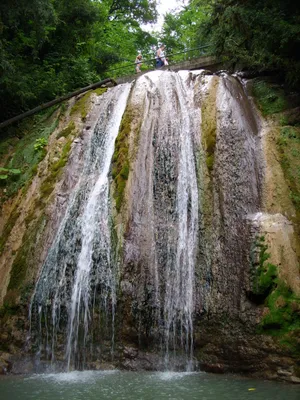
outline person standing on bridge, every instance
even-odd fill
[[[140,73],[141,71],[140,67],[142,64],[142,55],[143,54],[139,53],[136,58],[135,60],[136,68],[135,67],[136,73]]]
[[[163,44],[161,44],[156,53],[156,68],[160,68],[165,65],[168,65],[168,62],[165,56],[165,51],[164,53],[165,48],[165,45]]]

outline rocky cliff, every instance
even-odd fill
[[[197,368],[215,372],[236,372],[271,378],[299,382],[300,279],[299,272],[299,200],[300,192],[299,165],[300,135],[296,99],[284,97],[281,89],[256,79],[248,81],[223,73],[213,75],[206,71],[176,73],[165,71],[145,74],[131,84],[121,85],[104,93],[90,93],[21,127],[17,140],[15,131],[1,146],[7,153],[2,166],[22,169],[21,176],[7,178],[1,188],[2,197],[0,274],[1,278],[1,366],[14,372],[46,368],[51,363],[58,368],[100,368],[109,365],[132,369]],[[39,146],[36,139],[46,138]]]

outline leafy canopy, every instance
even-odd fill
[[[157,17],[156,0],[71,0],[2,0],[0,4],[0,122],[61,95],[94,82],[103,78],[104,72],[114,64],[118,65],[124,61],[134,61],[137,51],[153,42],[152,36],[142,31],[139,24],[155,21]]]

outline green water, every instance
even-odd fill
[[[232,376],[215,375],[202,373],[184,373],[160,372],[155,373],[108,371],[85,371],[79,372],[25,376],[7,376],[0,379],[0,400],[53,400],[95,400],[109,399],[114,400],[162,400],[166,399],[177,400],[188,399],[203,400],[249,400],[300,400],[300,386],[264,381],[253,380]]]

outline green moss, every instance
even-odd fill
[[[76,129],[74,121],[71,121],[68,126],[58,133],[56,137],[58,139],[62,137],[66,137],[65,138],[74,133],[75,129]]]
[[[38,169],[38,165],[34,165],[31,170],[31,172],[33,176],[37,174]]]
[[[208,155],[206,158],[206,164],[209,171],[212,171],[214,163],[214,154],[210,154],[212,155]]]
[[[118,191],[118,195],[116,197],[115,195],[116,204],[116,208],[119,212],[123,201],[123,199],[124,193],[126,185],[126,181],[125,180],[118,177],[117,182]]]
[[[40,191],[40,195],[41,193],[42,198],[47,198],[52,192],[54,188],[54,183],[51,179],[51,181],[44,181],[41,186]]]
[[[255,249],[259,251],[259,266],[254,268],[253,285],[252,291],[254,295],[258,296],[258,300],[263,300],[267,297],[274,287],[276,283],[277,273],[277,267],[271,263],[265,262],[269,259],[270,255],[267,251],[268,247],[265,243],[265,239],[263,235],[256,240],[255,245]]]
[[[14,207],[16,208],[12,211],[8,220],[4,227],[0,240],[0,254],[1,254],[4,248],[6,242],[9,236],[11,231],[15,225],[17,220],[19,217],[20,213],[17,209],[17,207]]]
[[[26,278],[28,267],[30,264],[30,257],[34,252],[36,248],[37,238],[39,234],[44,228],[46,220],[46,218],[43,214],[31,227],[27,229],[24,235],[22,245],[19,250],[12,265],[10,276],[10,281],[8,287],[8,291],[13,290],[19,292]]]
[[[264,316],[258,326],[257,332],[261,334],[266,334],[280,338],[280,345],[287,346],[295,353],[300,353],[300,344],[296,339],[298,330],[300,333],[300,298],[295,295],[289,286],[286,285],[278,276],[278,271],[277,266],[267,262],[270,256],[267,252],[268,247],[265,243],[265,237],[258,238],[255,245],[259,250],[259,264],[255,272],[253,282],[253,292],[258,298],[264,302],[264,306],[269,310]]]
[[[256,102],[263,115],[266,116],[284,111],[288,107],[288,103],[285,97],[285,93],[284,93],[283,89],[274,86],[262,80],[258,79],[253,82],[252,91]]]
[[[288,125],[288,121],[289,121],[288,117],[284,115],[283,115],[279,118],[279,122],[281,126],[283,126]]]
[[[215,80],[213,84],[209,94],[202,105],[201,109],[202,119],[201,127],[202,137],[202,143],[204,148],[206,152],[206,163],[207,167],[210,172],[213,170],[214,162],[214,155],[216,143],[216,104],[215,106],[216,98],[217,80]]]
[[[300,356],[300,343],[299,339],[300,335],[300,300],[285,283],[277,279],[277,286],[266,300],[265,305],[269,309],[267,314],[263,318],[258,327],[258,333],[270,335],[274,337],[277,337],[281,346],[286,347],[296,356]]]
[[[122,168],[120,172],[120,176],[126,181],[128,179],[129,173],[129,166],[128,161],[126,161]]]
[[[90,91],[89,91],[83,95],[80,99],[76,101],[70,112],[70,116],[80,113],[82,121],[83,120],[85,120],[87,113],[87,108],[88,102],[92,92]]]
[[[94,93],[98,95],[102,95],[107,89],[108,88],[98,88],[92,91],[89,91],[86,93],[78,100],[76,102],[72,108],[70,114],[71,116],[80,113],[81,117],[82,120],[85,121],[88,112],[90,96]]]
[[[42,200],[43,199],[48,198],[52,192],[53,190],[58,177],[59,177],[68,160],[70,151],[71,149],[72,141],[73,140],[69,139],[68,140],[65,144],[61,152],[61,154],[59,160],[51,165],[50,169],[50,173],[41,185],[40,190]]]
[[[94,93],[99,96],[106,92],[107,90],[107,88],[100,88],[102,87],[98,88],[92,91],[92,93]]]
[[[295,224],[296,229],[298,229],[298,233],[300,233],[300,163],[300,128],[288,126],[280,127],[280,132],[277,141],[277,146],[280,159],[280,163],[286,180],[288,184],[290,191],[290,198],[294,205],[296,211],[296,215],[291,218]]]
[[[129,145],[128,140],[130,133],[133,114],[131,107],[127,106],[121,122],[119,133],[115,145],[115,151],[113,156],[112,175],[115,182],[115,187],[114,196],[116,203],[116,208],[119,212],[123,201],[125,188],[129,173],[130,167],[128,151],[129,153]]]
[[[268,297],[266,301],[266,305],[269,309],[269,312],[264,317],[260,324],[260,331],[266,333],[276,336],[283,336],[285,334],[300,328],[300,307],[295,307],[295,304],[299,306],[300,297],[299,299],[286,284],[278,279],[276,288]]]
[[[25,225],[28,227],[31,223],[34,219],[35,221],[35,212],[33,209],[33,211],[29,213],[27,217],[26,217],[24,221],[25,221]]]
[[[29,250],[29,247],[23,245],[21,249],[18,253],[13,263],[11,272],[10,281],[8,288],[9,290],[11,289],[15,289],[19,288],[24,279],[26,275],[27,269],[27,258]]]

